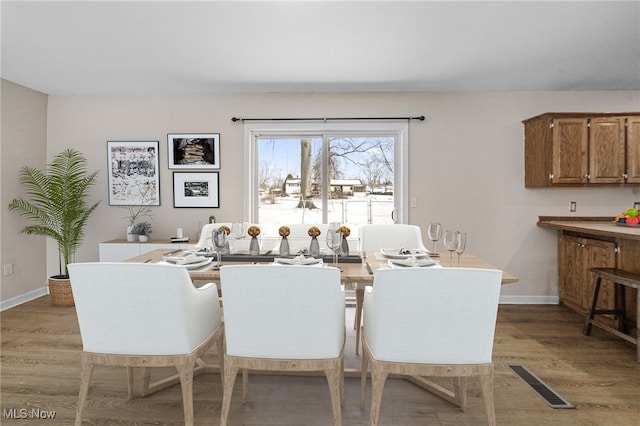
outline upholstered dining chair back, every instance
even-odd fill
[[[327,249],[326,238],[327,232],[329,228],[329,224],[313,223],[307,223],[303,224],[299,223],[294,224],[286,224],[290,229],[290,234],[288,238],[291,252],[292,255],[296,254],[299,250],[304,248],[308,249],[310,244],[311,238],[308,234],[308,229],[314,226],[318,228],[321,233],[319,237],[317,237],[320,249]]]
[[[134,394],[133,368],[140,368],[141,395],[145,396],[177,383],[181,383],[185,426],[194,425],[193,392],[193,377],[196,372],[206,370],[201,357],[215,343],[219,344],[217,352],[221,371],[223,367],[223,343],[224,327],[222,323],[217,287],[213,282],[195,289],[186,268],[181,266],[133,263],[90,262],[69,264],[68,268],[75,301],[83,348],[80,359],[81,367],[81,381],[76,415],[75,426],[80,426],[94,365],[122,366],[127,368],[128,397],[132,398]],[[151,367],[176,367],[177,374],[151,383]]]
[[[193,285],[186,268],[172,265],[99,262],[93,263],[77,263],[69,265],[69,270],[84,351],[111,354],[140,354],[153,355],[186,354],[191,352],[217,329],[221,322],[217,290],[214,285],[197,289]]]
[[[368,224],[359,226],[358,232],[360,251],[375,251],[384,248],[393,248],[420,249],[426,250],[422,240],[421,229],[417,225],[403,224]]]
[[[226,334],[226,350],[224,358],[224,390],[220,426],[227,426],[235,380],[239,370],[243,370],[243,403],[247,400],[249,370],[296,371],[319,371],[324,373],[328,383],[334,426],[342,425],[341,405],[344,401],[344,382],[345,300],[340,281],[340,272],[337,268],[327,267],[292,265],[248,265],[244,266],[223,266],[220,270],[221,285],[224,298],[224,311]]]
[[[412,268],[376,270],[373,287],[368,288],[364,296],[364,319],[362,344],[363,348],[360,407],[363,408],[368,366],[371,365],[371,380],[372,386],[370,416],[370,425],[378,425],[384,384],[389,374],[402,374],[417,377],[446,377],[455,379],[452,392],[439,385],[434,387],[451,402],[466,410],[466,379],[471,375],[479,379],[487,417],[489,425],[496,425],[493,391],[493,374],[492,351],[501,280],[501,271],[482,269],[440,268]]]
[[[364,314],[364,335],[375,358],[379,360],[402,362],[460,364],[489,363],[491,359],[501,280],[501,271],[484,269],[440,268],[404,268],[400,269],[383,269],[376,271],[373,287],[365,293]]]
[[[344,344],[345,324],[345,312],[344,293],[341,288],[340,270],[331,267],[276,265],[249,265],[245,266],[223,266],[220,271],[224,308],[227,354],[244,357],[313,359],[338,357]]]
[[[230,230],[233,223],[210,223],[204,225],[201,230],[199,241],[196,243],[195,247],[200,248],[212,248],[213,244],[212,238],[212,234],[213,230],[217,229],[222,226],[227,226]]]

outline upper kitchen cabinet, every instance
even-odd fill
[[[525,130],[525,187],[578,186],[587,186],[603,184],[615,184],[619,185],[640,184],[640,113],[546,113],[523,121]]]

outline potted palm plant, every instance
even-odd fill
[[[94,185],[98,172],[88,173],[86,169],[87,161],[81,153],[73,149],[67,149],[56,155],[44,171],[27,166],[22,168],[18,179],[25,189],[28,198],[16,198],[9,204],[9,210],[14,211],[29,220],[30,224],[24,227],[20,232],[29,235],[38,235],[50,237],[56,241],[59,255],[59,274],[49,278],[49,289],[52,305],[57,306],[74,306],[73,296],[66,266],[74,261],[76,252],[80,245],[84,236],[84,228],[91,213],[97,208],[99,201],[89,207],[86,201],[89,188]]]

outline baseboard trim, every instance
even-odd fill
[[[559,296],[524,296],[502,295],[499,300],[499,304],[540,304],[559,305]]]
[[[0,302],[0,312],[5,310],[22,304],[38,298],[48,294],[48,287],[46,286],[31,291],[26,293]]]

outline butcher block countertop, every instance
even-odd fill
[[[640,226],[630,227],[632,226],[622,226],[618,225],[613,222],[613,217],[564,217],[540,216],[537,225],[541,227],[555,228],[555,229],[602,236],[640,241]]]

